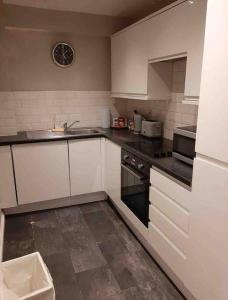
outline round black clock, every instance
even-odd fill
[[[64,42],[59,42],[53,47],[52,54],[53,59],[55,63],[56,64],[61,67],[67,67],[71,65],[73,63],[74,59],[74,50],[72,46],[68,43]]]

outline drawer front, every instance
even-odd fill
[[[159,210],[154,206],[152,204],[150,207],[150,218],[151,224],[152,224],[158,228],[170,241],[172,243],[184,254],[182,255],[186,255],[187,251],[188,237],[188,235],[178,227]]]
[[[151,169],[150,173],[150,177],[151,185],[155,187],[170,198],[175,199],[175,200],[179,205],[188,210],[190,209],[190,203],[191,191],[189,191],[177,183],[165,176],[159,172],[153,169]]]
[[[158,227],[151,223],[149,223],[148,236],[149,241],[152,247],[157,253],[164,261],[175,273],[179,278],[184,278],[186,273],[185,268],[186,270],[186,257],[168,238],[160,231]]]
[[[184,209],[177,203],[172,199],[168,197],[152,186],[150,189],[150,201],[153,206],[154,206],[162,213],[172,222],[178,227],[185,232],[188,233],[189,229],[189,215],[188,211]],[[149,218],[152,220],[151,209],[150,210]]]

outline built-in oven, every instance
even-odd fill
[[[188,164],[193,165],[193,163],[195,156],[195,150],[196,130],[196,126],[188,126],[184,127],[174,128],[173,145],[173,157],[182,161]]]
[[[140,221],[148,228],[149,216],[149,197],[150,175],[150,165],[145,161],[131,153],[122,149],[121,158],[121,199],[125,204]]]

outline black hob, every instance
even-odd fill
[[[147,155],[152,158],[157,158],[168,157],[172,156],[172,141],[165,139],[157,138],[153,138],[155,139],[147,139],[135,142],[129,142],[125,144],[146,155]]]

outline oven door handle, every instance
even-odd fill
[[[130,173],[138,179],[141,180],[145,178],[146,177],[140,174],[135,172],[135,170],[132,170],[130,167],[123,164],[121,164],[121,167],[128,171]]]

